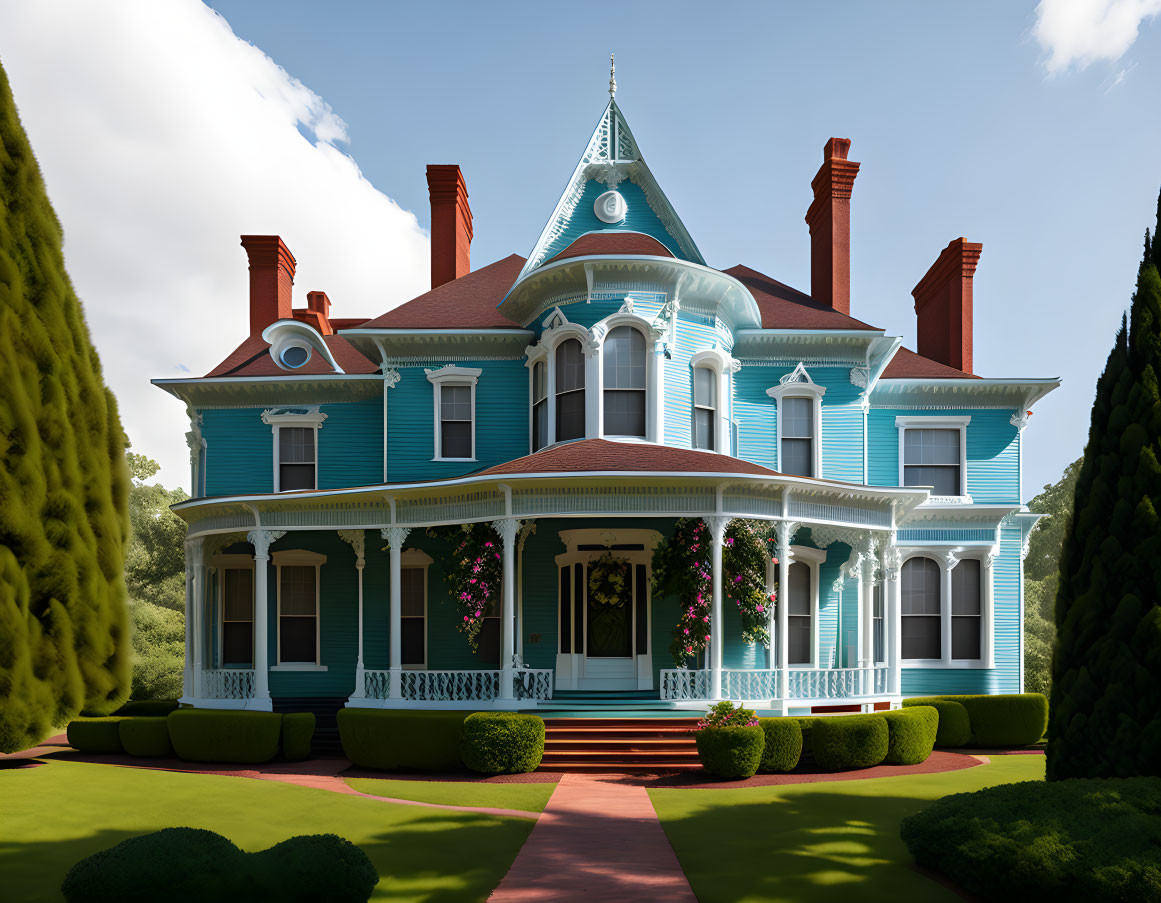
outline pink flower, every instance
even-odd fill
[[[741,575],[737,575],[734,579],[734,584],[741,583],[743,579]]]
[[[687,654],[692,654],[693,652],[693,647],[691,646],[687,646],[686,649]]]
[[[765,607],[760,604],[758,605],[757,606],[757,611],[759,612],[763,612]]]
[[[710,619],[709,616],[704,616],[703,618],[703,622],[708,623]]]
[[[685,635],[689,635],[690,632],[688,628],[684,628],[684,633]]]
[[[475,617],[477,617],[481,616],[481,610],[477,610],[476,612],[475,610]]]
[[[467,615],[464,616],[464,621],[468,621],[469,619]]]

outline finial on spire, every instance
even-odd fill
[[[617,87],[615,76],[615,55],[611,52],[610,59],[610,71],[609,90],[610,98],[614,99]]]

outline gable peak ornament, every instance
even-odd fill
[[[615,54],[611,52],[610,59],[610,70],[609,87],[608,89],[611,101],[615,96],[617,86],[615,78]]]

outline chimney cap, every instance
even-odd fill
[[[851,139],[843,138],[831,137],[824,146],[824,159],[836,159],[847,160],[849,149],[851,145]]]

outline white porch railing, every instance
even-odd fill
[[[239,700],[254,698],[255,682],[255,671],[247,669],[211,669],[200,672],[199,693],[200,698]]]
[[[403,699],[418,701],[491,701],[499,695],[501,672],[496,670],[435,671],[431,670],[403,670],[401,674],[401,695]],[[551,699],[553,690],[553,671],[549,669],[517,669],[514,673],[514,692],[517,699]],[[364,689],[365,697],[373,699],[390,699],[390,672],[385,670],[365,671]]]
[[[735,700],[798,699],[818,701],[884,695],[888,692],[888,669],[884,667],[871,668],[823,669],[789,669],[788,674],[789,693],[781,693],[779,670],[722,669],[722,698]],[[660,695],[663,700],[701,700],[710,698],[711,676],[709,670],[665,669],[660,671]]]

